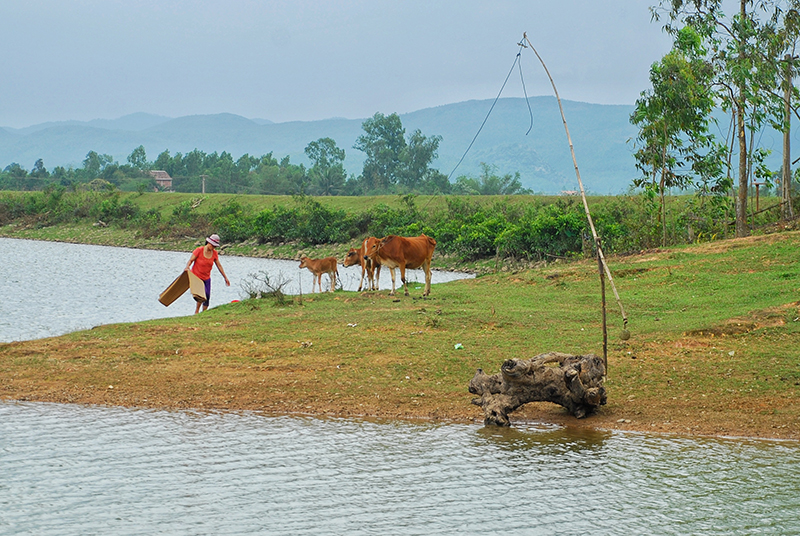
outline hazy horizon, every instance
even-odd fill
[[[208,0],[144,0],[133,3],[116,0],[83,0],[67,3],[54,0],[0,3],[6,49],[0,60],[0,92],[6,104],[0,111],[0,125],[17,129],[47,122],[109,120],[139,112],[169,117],[226,113],[279,123],[337,118],[358,119],[372,116],[375,112],[400,114],[460,102],[495,98],[515,59],[524,31],[545,60],[563,99],[587,103],[632,105],[648,84],[649,67],[669,50],[671,41],[650,18],[650,2],[625,0],[593,1],[500,0],[490,4],[474,0],[436,2],[371,0],[299,1],[253,0],[222,4]],[[516,97],[528,96],[552,95],[552,88],[533,52],[521,49],[522,78],[515,68],[502,95]]]

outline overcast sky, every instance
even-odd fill
[[[226,112],[278,122],[338,117],[365,118],[377,113],[402,113],[471,99],[494,99],[513,63],[524,31],[548,65],[562,98],[602,104],[632,104],[648,83],[648,68],[669,49],[670,42],[658,23],[650,23],[649,0],[394,0],[286,0],[191,1],[187,0],[1,0],[0,125],[17,128],[48,121],[112,119],[138,111],[172,117]],[[552,95],[552,89],[534,55],[526,49],[521,56],[527,95]],[[523,96],[519,74],[514,74],[502,96]]]

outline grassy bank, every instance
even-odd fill
[[[576,261],[481,276],[471,280],[435,285],[427,300],[413,287],[409,298],[377,293],[340,292],[297,297],[282,305],[266,299],[222,305],[198,316],[107,326],[54,338],[0,345],[0,397],[8,399],[225,410],[245,409],[324,415],[483,420],[478,407],[471,405],[466,385],[478,367],[494,374],[505,359],[530,357],[541,352],[602,353],[599,284],[594,261]],[[574,425],[649,431],[800,439],[800,311],[800,269],[796,261],[800,232],[785,233],[646,252],[638,255],[611,258],[612,270],[630,320],[631,339],[620,341],[621,320],[609,291],[609,402],[599,413],[579,422],[552,404],[530,404],[512,416]]]

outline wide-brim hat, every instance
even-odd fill
[[[206,241],[208,243],[215,247],[219,247],[220,245],[220,238],[217,234],[213,234],[207,238]]]

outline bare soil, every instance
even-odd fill
[[[0,399],[11,400],[169,409],[190,409],[220,411],[257,411],[272,414],[298,414],[335,417],[364,417],[394,419],[424,419],[454,422],[482,422],[481,409],[472,404],[467,388],[432,390],[410,397],[408,393],[377,386],[361,389],[343,385],[341,378],[330,377],[311,363],[306,366],[260,366],[226,362],[223,348],[195,349],[168,359],[137,362],[134,351],[124,358],[93,355],[94,349],[84,342],[78,343],[63,338],[1,344]],[[677,391],[672,399],[625,396],[624,387],[616,386],[613,375],[607,382],[609,401],[598,413],[579,420],[557,405],[546,403],[529,403],[512,415],[512,422],[543,422],[566,426],[700,436],[720,436],[800,440],[800,406],[793,396],[743,399],[719,397],[713,399],[704,393]],[[609,362],[609,370],[623,366],[619,357]],[[692,338],[686,338],[675,351],[692,345]],[[671,348],[660,348],[660,352],[669,352]]]

